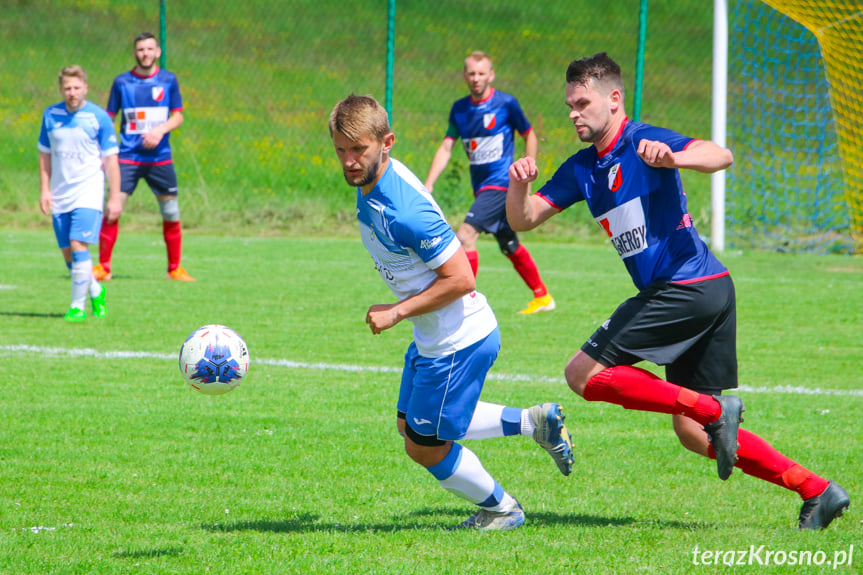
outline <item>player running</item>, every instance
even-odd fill
[[[113,249],[118,238],[119,221],[126,203],[135,190],[140,179],[144,179],[156,196],[163,221],[163,235],[167,252],[167,279],[183,281],[195,281],[180,264],[182,252],[182,236],[178,198],[178,186],[170,142],[170,133],[183,123],[183,103],[177,78],[173,73],[160,69],[157,64],[161,49],[153,34],[144,32],[134,39],[135,68],[114,78],[107,109],[113,119],[122,109],[120,152],[119,156],[122,195],[107,204],[99,242],[99,264],[94,267],[94,275],[101,280],[110,280]]]
[[[505,205],[509,179],[508,170],[514,156],[514,131],[518,132],[525,140],[525,155],[535,158],[538,146],[537,137],[514,96],[496,90],[490,85],[495,77],[491,59],[481,52],[474,52],[465,60],[463,76],[471,94],[455,102],[451,109],[446,136],[435,154],[424,185],[430,191],[450,160],[455,140],[461,138],[469,161],[471,180],[475,199],[463,222],[457,230],[457,235],[467,254],[474,276],[477,276],[479,256],[475,245],[480,232],[490,233],[495,237],[503,254],[508,257],[518,274],[533,293],[534,299],[519,313],[525,315],[554,310],[556,305],[541,278],[534,260],[507,221]]]
[[[845,489],[784,456],[758,436],[739,427],[744,409],[740,398],[720,395],[723,390],[737,388],[735,285],[723,264],[711,253],[694,228],[678,170],[689,169],[709,173],[727,168],[734,161],[730,151],[712,142],[685,137],[670,130],[631,121],[626,117],[620,67],[604,53],[571,62],[566,73],[566,106],[580,140],[593,144],[570,157],[536,194],[531,195],[530,184],[538,178],[534,158],[521,158],[512,164],[506,212],[516,230],[531,230],[567,207],[583,200],[618,252],[639,292],[621,304],[606,322],[597,329],[566,366],[565,377],[571,389],[589,401],[605,401],[631,409],[671,414],[674,430],[684,447],[705,457],[716,458],[719,479],[727,479],[736,465],[743,472],[796,492],[804,502],[797,522],[801,529],[824,529],[851,504]],[[643,360],[664,366],[667,381],[632,365]]]
[[[336,105],[329,119],[330,134],[347,183],[357,188],[356,201],[361,238],[379,273],[399,302],[371,305],[365,320],[373,334],[379,334],[408,318],[413,324],[414,340],[407,349],[397,405],[397,426],[409,457],[428,470],[443,488],[477,505],[480,509],[458,527],[486,530],[507,530],[519,527],[526,519],[521,505],[485,470],[475,454],[456,440],[529,435],[548,451],[564,475],[571,473],[572,449],[559,404],[547,403],[523,410],[479,401],[484,381],[500,350],[500,337],[496,319],[484,296],[474,290],[475,279],[460,243],[432,197],[409,169],[389,155],[395,140],[385,111],[375,99],[352,95]]]

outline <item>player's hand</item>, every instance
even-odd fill
[[[522,158],[521,158],[512,163],[509,169],[509,176],[511,181],[526,184],[535,181],[538,176],[538,171],[533,157],[527,156]]]
[[[41,212],[45,215],[50,215],[53,203],[52,196],[50,191],[47,192],[43,191],[40,195],[40,208]]]
[[[158,146],[164,136],[164,132],[159,128],[161,127],[157,127],[147,132],[143,137],[143,146],[148,149],[152,149]]]
[[[378,304],[370,307],[367,313],[366,322],[369,326],[373,334],[377,335],[383,331],[392,327],[400,321],[397,311],[397,304]]]
[[[123,201],[109,197],[105,207],[105,218],[108,223],[112,224],[118,220],[122,213],[123,209]]]
[[[642,160],[648,165],[652,167],[663,168],[676,168],[675,155],[667,144],[663,142],[643,139],[639,142],[637,153]]]

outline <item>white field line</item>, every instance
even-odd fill
[[[21,355],[36,355],[46,357],[87,357],[103,359],[152,359],[177,361],[178,356],[173,354],[133,351],[111,351],[103,352],[88,348],[75,348],[45,347],[25,345],[2,345],[0,349],[0,356]],[[368,366],[345,364],[299,362],[285,359],[271,359],[253,358],[253,363],[296,369],[305,369],[329,371],[401,374],[401,368],[390,366]],[[764,387],[740,385],[738,391],[750,393],[766,393],[817,396],[846,396],[863,397],[863,389],[838,390],[786,385]],[[520,382],[565,383],[563,377],[532,376],[517,374],[509,374],[489,373],[488,379],[497,381]]]

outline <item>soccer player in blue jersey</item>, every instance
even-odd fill
[[[471,94],[455,102],[451,109],[446,136],[435,154],[425,182],[426,187],[430,192],[449,162],[456,139],[461,138],[469,162],[474,201],[462,224],[458,228],[457,235],[465,250],[474,275],[478,273],[479,257],[475,244],[481,232],[493,234],[503,254],[508,257],[517,272],[533,293],[534,299],[519,313],[527,315],[554,310],[555,303],[542,280],[533,258],[510,226],[506,218],[505,199],[509,178],[508,171],[514,157],[514,133],[518,132],[525,140],[525,155],[535,158],[538,146],[537,137],[514,96],[494,89],[491,84],[494,79],[492,60],[483,52],[474,52],[465,60],[463,76]]]
[[[100,238],[99,263],[94,269],[95,276],[102,280],[111,280],[112,256],[119,229],[119,219],[127,202],[142,177],[156,196],[163,221],[163,235],[167,252],[167,279],[183,281],[195,281],[180,264],[182,253],[182,236],[178,198],[178,187],[170,143],[170,133],[183,123],[183,104],[178,81],[173,73],[160,69],[157,63],[162,50],[153,34],[144,32],[135,38],[133,54],[137,64],[132,70],[115,77],[106,109],[113,119],[121,110],[119,161],[122,179],[120,196],[107,204]]]
[[[118,148],[116,134],[111,120],[105,111],[86,99],[88,88],[86,71],[78,65],[63,68],[59,74],[59,86],[63,101],[46,109],[43,115],[39,140],[40,209],[46,215],[51,214],[56,238],[71,275],[71,305],[64,319],[75,323],[86,319],[85,304],[89,295],[94,317],[104,317],[107,313],[105,291],[93,275],[89,244],[95,243],[100,231],[106,176],[109,187],[109,197],[116,198],[119,194],[120,174],[117,160]]]
[[[694,228],[678,170],[689,169],[709,173],[727,168],[733,162],[732,152],[712,142],[685,137],[670,130],[628,120],[625,111],[620,67],[604,53],[571,62],[566,73],[566,106],[580,140],[593,144],[567,159],[540,191],[531,195],[531,185],[538,173],[533,157],[521,158],[512,164],[506,212],[516,230],[531,230],[562,210],[582,200],[609,237],[639,292],[622,303],[571,359],[564,370],[569,387],[588,401],[605,401],[631,409],[672,414],[673,428],[684,448],[716,460],[719,477],[726,480],[735,466],[745,473],[797,492],[804,502],[797,521],[800,529],[822,529],[847,509],[851,500],[842,487],[821,477],[783,455],[758,436],[738,427],[744,409],[740,398],[720,395],[723,390],[737,388],[735,289],[728,271],[706,246]],[[643,360],[665,366],[666,381],[633,365]]]
[[[559,404],[547,403],[523,410],[479,401],[486,374],[499,354],[500,338],[496,319],[484,296],[475,291],[475,279],[463,249],[439,208],[417,177],[390,154],[394,141],[386,112],[374,98],[352,95],[336,105],[329,118],[329,131],[347,183],[356,188],[357,213],[361,237],[378,273],[399,301],[370,306],[365,320],[373,334],[379,334],[406,319],[412,322],[414,339],[407,349],[397,405],[397,426],[409,457],[428,470],[443,488],[479,506],[479,510],[458,527],[488,530],[509,530],[524,524],[525,517],[521,505],[494,480],[473,452],[456,441],[516,435],[529,435],[547,450],[565,476],[572,470],[571,445]]]

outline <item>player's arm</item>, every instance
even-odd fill
[[[538,173],[534,157],[527,156],[518,160],[511,165],[509,171],[509,185],[506,200],[506,207],[507,219],[512,229],[516,231],[527,231],[536,227],[558,212],[556,208],[541,198],[531,193],[531,183],[536,180]]]
[[[731,151],[709,140],[694,140],[683,150],[674,153],[665,142],[642,139],[638,145],[637,153],[646,164],[653,167],[679,169],[689,169],[704,173],[711,173],[728,168],[733,162],[733,156]]]
[[[433,187],[436,181],[448,164],[452,154],[452,150],[455,142],[454,138],[446,137],[439,147],[434,156],[424,185],[429,192],[433,192]]]
[[[525,141],[525,150],[524,155],[532,158],[536,159],[538,151],[538,138],[536,135],[535,130],[531,129],[526,133],[522,135]]]
[[[122,194],[120,189],[121,183],[121,175],[117,153],[103,157],[102,162],[108,185],[108,199],[106,205],[106,219],[111,223],[117,220],[122,212],[123,208]]]
[[[143,146],[149,149],[156,148],[166,134],[176,129],[182,125],[184,120],[183,114],[181,110],[173,110],[167,121],[153,128],[143,136]]]
[[[40,152],[39,161],[40,193],[40,209],[44,215],[50,215],[52,203],[52,193],[50,188],[51,172],[51,157],[50,153]]]
[[[437,277],[424,291],[394,304],[371,305],[367,313],[366,322],[374,335],[394,326],[404,319],[421,315],[440,309],[474,291],[475,287],[475,278],[463,248],[459,247],[456,253],[435,270]]]

